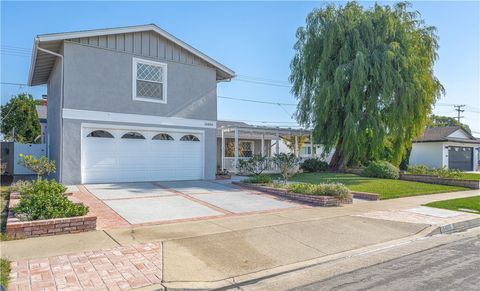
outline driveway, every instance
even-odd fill
[[[209,181],[176,181],[174,182],[150,182],[132,183],[94,184],[84,185],[87,190],[130,224],[148,224],[158,222],[178,221],[217,217],[269,211],[298,207],[301,206],[291,202],[283,201],[271,196],[252,191],[240,189],[227,185]]]

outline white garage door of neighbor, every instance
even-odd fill
[[[203,179],[204,165],[204,134],[197,132],[179,132],[163,130],[143,130],[96,128],[84,128],[82,130],[82,146],[81,159],[82,183],[128,182],[145,181],[191,180]]]

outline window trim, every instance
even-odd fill
[[[139,101],[157,103],[167,104],[167,82],[168,78],[167,63],[163,63],[139,58],[133,58],[132,61],[132,99],[135,101]],[[163,88],[162,92],[163,100],[156,100],[153,98],[137,97],[136,87],[137,79],[137,64],[140,63],[162,67],[162,82],[156,82],[157,83],[161,83]],[[150,82],[155,83],[154,81],[145,81]]]

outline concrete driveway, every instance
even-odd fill
[[[294,203],[279,200],[274,197],[252,191],[244,190],[227,185],[209,181],[176,181],[174,182],[152,182],[130,183],[98,184],[84,185],[86,189],[109,207],[130,224],[139,224],[185,220],[194,220],[206,218],[235,215],[246,213],[272,211],[301,206]]]

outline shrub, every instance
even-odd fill
[[[242,181],[246,183],[261,184],[269,184],[273,182],[273,180],[271,176],[263,174],[259,174],[261,175],[255,175],[244,180]]]
[[[297,168],[298,160],[295,156],[296,155],[290,154],[281,153],[276,155],[275,154],[274,160],[275,164],[279,167],[280,173],[283,179],[285,185],[288,180],[288,178],[292,177],[298,170]]]
[[[39,158],[33,157],[35,156],[19,154],[19,160],[20,158],[19,164],[29,169],[35,173],[37,174],[37,179],[47,176],[52,173],[56,172],[56,168],[55,161],[50,161],[46,156],[42,156]]]
[[[267,169],[269,163],[269,159],[260,155],[254,155],[254,156],[247,159],[239,159],[239,161],[238,168],[241,173],[245,174],[249,174],[260,175],[261,173]]]
[[[450,169],[446,167],[441,167],[443,168],[435,168],[429,171],[428,173],[432,175],[444,178],[457,178],[461,176],[462,171],[457,169]]]
[[[399,177],[399,169],[388,162],[384,161],[372,161],[362,172],[363,176],[380,178],[393,179],[398,179]]]
[[[53,180],[37,180],[30,186],[25,188],[20,198],[19,204],[14,208],[14,212],[17,217],[22,220],[35,220],[59,218],[79,216],[85,215],[88,211],[88,207],[83,205],[78,205],[70,201],[64,194],[66,189],[67,188]]]
[[[416,166],[412,166],[408,167],[408,173],[416,175],[430,175],[445,178],[457,178],[461,176],[462,171],[457,169],[450,169],[446,167],[429,169],[426,165],[414,165]]]
[[[32,182],[28,180],[19,180],[11,184],[10,189],[11,192],[16,192],[21,193],[25,192],[26,189],[32,186]]]
[[[308,159],[304,160],[300,167],[303,170],[307,172],[315,172],[326,171],[328,168],[328,163],[317,158],[310,158]]]
[[[350,197],[350,191],[345,185],[338,183],[309,184],[303,183],[295,183],[287,186],[288,190],[295,193],[307,194],[314,195],[327,196],[331,196],[335,197],[339,199],[345,199]]]
[[[429,170],[427,166],[422,164],[418,164],[420,165],[408,166],[407,168],[407,172],[408,172],[415,175],[423,175],[428,174]]]

